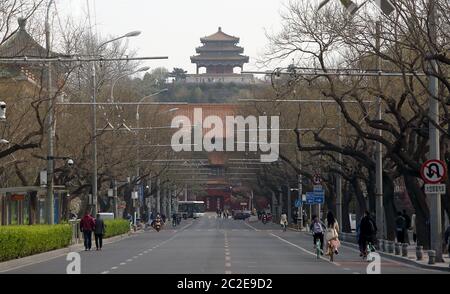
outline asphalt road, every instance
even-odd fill
[[[313,249],[312,238],[309,234],[290,231],[282,232],[279,226],[274,224],[248,223],[241,220],[217,219],[214,213],[199,219],[183,221],[175,230],[169,225],[160,232],[152,230],[137,234],[117,242],[105,245],[102,251],[81,251],[81,274],[248,274],[365,274],[369,263],[360,259],[358,251],[350,247],[342,246],[333,263],[329,262],[327,258],[317,259]],[[68,263],[65,255],[48,261],[12,270],[5,273],[24,274],[65,274]],[[381,258],[381,265],[380,269],[382,274],[425,274],[442,272],[424,269],[385,258]]]

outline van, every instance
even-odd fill
[[[97,214],[101,216],[99,217],[104,220],[114,219],[114,213],[104,212],[100,213]]]

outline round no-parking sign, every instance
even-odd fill
[[[424,181],[429,184],[436,184],[441,182],[446,178],[447,172],[446,167],[444,162],[440,160],[428,160],[422,165],[420,170],[421,176]]]

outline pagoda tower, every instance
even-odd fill
[[[196,48],[197,55],[191,57],[191,62],[196,64],[196,68],[197,76],[199,73],[199,69],[203,67],[206,68],[206,75],[228,75],[233,74],[233,69],[236,67],[243,69],[243,65],[249,62],[249,57],[240,54],[244,52],[244,48],[237,46],[239,42],[239,38],[227,34],[222,31],[221,27],[219,27],[217,32],[209,36],[200,39],[203,46]]]

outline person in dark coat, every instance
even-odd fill
[[[409,231],[411,228],[411,219],[407,213],[405,209],[403,209],[402,214],[405,220],[405,227],[404,242],[408,244],[410,244],[409,237]]]
[[[406,221],[401,212],[400,211],[397,213],[396,224],[396,230],[397,242],[400,243],[404,243],[405,237],[406,225]]]
[[[80,222],[80,228],[81,232],[83,232],[84,241],[85,251],[90,250],[91,250],[92,244],[92,232],[94,231],[95,227],[95,221],[93,217],[91,216],[89,212],[87,212]]]
[[[97,214],[95,222],[95,232],[94,230],[95,238],[96,250],[101,250],[102,248],[102,243],[105,232],[106,225],[105,225],[103,220],[101,219],[99,214]]]
[[[445,241],[448,247],[448,251],[449,257],[450,259],[450,225],[449,225],[446,230],[445,233]]]
[[[361,251],[360,256],[367,254],[366,249],[367,244],[370,243],[375,244],[376,235],[377,231],[377,227],[375,222],[370,215],[370,211],[365,211],[364,217],[361,220],[359,227],[359,239],[360,249]]]

